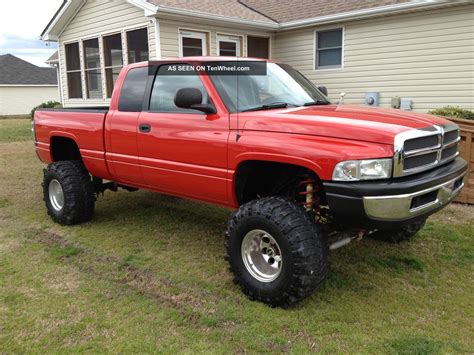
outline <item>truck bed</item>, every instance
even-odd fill
[[[54,160],[52,155],[56,150],[51,147],[58,143],[58,139],[70,138],[79,148],[81,156],[87,169],[93,174],[97,176],[107,177],[109,175],[105,160],[104,127],[105,119],[108,112],[108,106],[99,106],[97,107],[61,108],[55,109],[40,109],[36,111],[34,116],[35,132],[36,134],[35,139],[39,158],[46,163],[50,163]]]

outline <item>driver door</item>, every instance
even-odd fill
[[[184,73],[173,73],[168,70],[168,65],[162,65],[158,69],[151,91],[149,110],[141,113],[138,119],[138,149],[140,166],[145,182],[151,189],[165,193],[204,200],[216,203],[225,203],[227,199],[227,145],[229,133],[229,122],[227,114],[223,115],[216,114],[208,115],[196,110],[177,108],[174,103],[174,97],[177,91],[182,88],[197,88],[201,91],[204,104],[210,101],[207,91],[199,75]]]

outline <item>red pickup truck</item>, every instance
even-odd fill
[[[323,87],[317,87],[291,66],[270,61],[251,61],[265,65],[265,74],[211,72],[205,69],[189,74],[183,67],[212,68],[242,59],[216,57],[193,57],[133,64],[123,68],[117,79],[109,107],[47,109],[37,110],[33,121],[37,156],[49,166],[44,171],[43,191],[47,210],[52,219],[61,224],[73,224],[88,221],[93,217],[96,196],[108,189],[144,189],[221,205],[237,210],[230,220],[225,236],[226,258],[238,284],[249,298],[259,300],[273,306],[288,306],[306,297],[325,280],[328,269],[328,251],[365,235],[384,241],[397,242],[409,239],[422,228],[428,216],[445,207],[461,190],[468,164],[458,156],[459,127],[449,121],[430,115],[387,109],[329,103]]]

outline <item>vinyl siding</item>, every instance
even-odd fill
[[[108,105],[111,99],[68,99],[65,60],[65,53],[64,44],[84,39],[93,38],[119,32],[130,29],[147,27],[148,31],[149,51],[150,59],[157,59],[155,33],[155,26],[151,19],[144,16],[144,11],[128,3],[124,0],[88,0],[81,8],[59,37],[59,51],[61,70],[61,81],[65,107],[76,106],[85,106]],[[102,89],[105,93],[105,80],[102,80]],[[82,75],[83,87],[85,87],[85,76]],[[103,64],[103,55],[101,50],[101,61]],[[83,59],[81,55],[81,67],[83,67]],[[121,44],[125,49],[125,43]],[[104,73],[102,73],[102,79],[104,79]]]
[[[389,107],[393,96],[412,99],[415,111],[424,112],[447,105],[452,105],[474,110],[474,5],[469,5],[387,17],[277,33],[274,38],[273,49],[274,59],[291,64],[317,84],[327,86],[331,99],[338,100],[340,92],[346,92],[345,103],[363,103],[366,92],[380,92],[381,106]],[[344,27],[344,65],[343,69],[327,70],[314,70],[314,50],[315,30]]]
[[[179,56],[179,29],[193,30],[199,32],[207,32],[208,48],[208,55],[214,56],[217,55],[217,34],[222,34],[238,36],[242,36],[242,53],[245,57],[247,50],[246,35],[262,36],[271,38],[271,33],[263,31],[258,31],[251,29],[246,29],[241,27],[219,26],[189,21],[180,21],[170,20],[159,18],[161,49],[161,54],[162,58],[171,58]],[[271,43],[270,45],[270,56],[271,54]]]
[[[19,86],[15,87],[11,86],[0,86],[0,116],[17,115],[25,115],[29,114],[33,108],[44,102],[51,101],[59,101],[58,86]]]

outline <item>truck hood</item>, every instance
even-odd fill
[[[291,108],[241,113],[240,118],[244,123],[243,130],[263,131],[321,136],[386,144],[393,144],[395,135],[408,130],[427,127],[436,124],[446,124],[447,120],[435,116],[392,109],[386,109],[374,107],[351,105],[329,105],[325,106],[315,106]]]

